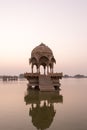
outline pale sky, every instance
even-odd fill
[[[0,0],[0,75],[5,74],[12,74],[12,75],[26,72],[30,72],[30,67],[28,61],[29,57],[30,59],[32,49],[38,45],[42,42],[51,48],[53,51],[54,56],[57,62],[55,66],[55,72],[62,72],[65,74],[73,75],[76,74],[82,74],[87,75],[87,0]]]

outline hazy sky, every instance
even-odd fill
[[[0,0],[0,74],[18,74],[30,71],[30,67],[28,63],[28,60],[30,57],[32,49],[38,45],[42,42],[48,46],[53,50],[54,56],[57,61],[56,65],[55,66],[55,71],[59,72],[63,72],[64,74],[68,74],[73,75],[78,73],[87,75],[87,0]]]

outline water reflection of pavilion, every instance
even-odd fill
[[[35,91],[31,90],[33,91],[27,91],[27,93],[24,98],[24,99],[26,103],[27,104],[25,105],[30,104],[29,112],[29,116],[33,117],[32,118],[32,122],[34,126],[38,129],[43,130],[47,128],[49,128],[53,121],[54,117],[56,113],[56,111],[54,107],[54,103],[63,103],[63,96],[58,93],[60,92],[48,92],[50,93],[46,92]]]

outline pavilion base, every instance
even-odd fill
[[[47,75],[42,75],[38,73],[25,73],[24,76],[29,82],[28,85],[28,89],[33,89],[41,91],[53,91],[60,90],[60,85],[61,85],[59,81],[59,79],[62,79],[62,75],[64,74],[60,73],[50,73]]]

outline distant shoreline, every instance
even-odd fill
[[[62,77],[65,78],[87,78],[87,76],[79,74],[73,75],[75,76],[70,76],[66,74]]]
[[[69,74],[65,74],[64,73],[63,78],[87,78],[87,76],[79,74],[77,74],[73,76],[67,75]],[[0,79],[3,79],[3,77],[15,77],[20,79],[24,78],[24,74],[20,74],[18,75],[0,75]]]

